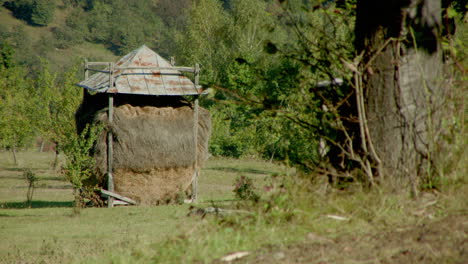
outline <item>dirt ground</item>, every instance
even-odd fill
[[[334,239],[319,236],[312,233],[307,234],[306,239],[300,243],[282,247],[274,246],[266,247],[243,258],[234,261],[233,263],[306,263],[317,264],[340,263],[380,263],[384,264],[403,263],[456,263],[463,264],[468,263],[468,216],[461,215],[453,215],[437,221],[425,221],[415,226],[411,226],[394,230],[383,230],[367,234],[354,236],[350,234]]]

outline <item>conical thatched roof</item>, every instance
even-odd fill
[[[147,95],[197,95],[202,93],[201,86],[195,87],[195,84],[169,63],[154,51],[143,45],[143,46],[131,52],[119,60],[115,65],[115,69],[113,72],[113,87],[110,87],[109,77],[109,73],[101,72],[95,74],[78,84],[78,86],[94,91],[108,93],[140,94]],[[150,69],[122,69],[133,67],[153,67]],[[154,67],[157,67],[165,69],[154,69]]]

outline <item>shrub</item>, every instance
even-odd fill
[[[53,1],[34,0],[32,5],[30,22],[35,25],[42,26],[46,26],[53,21],[55,8],[55,2]]]
[[[26,196],[27,200],[26,203],[29,205],[27,206],[31,206],[31,204],[35,187],[35,185],[38,179],[37,178],[35,173],[30,169],[25,169],[23,173],[23,175],[26,180],[28,184],[28,188]]]
[[[255,187],[251,178],[250,178],[243,175],[236,179],[233,192],[235,193],[236,198],[238,198],[242,200],[248,200],[252,201],[257,202],[259,201],[260,197],[256,192]]]
[[[66,164],[64,168],[65,176],[73,185],[75,196],[75,207],[83,207],[83,196],[81,195],[81,191],[84,186],[84,181],[91,177],[94,170],[95,162],[94,158],[90,154],[97,138],[103,128],[102,126],[86,126],[82,133],[79,135],[73,134],[69,135],[69,139],[66,143],[63,149],[67,158]]]

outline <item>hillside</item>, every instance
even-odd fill
[[[104,43],[93,43],[83,39],[76,44],[65,48],[60,48],[56,47],[57,39],[53,31],[59,28],[66,28],[65,21],[67,16],[73,9],[58,5],[56,9],[53,21],[47,26],[41,27],[37,26],[33,26],[22,20],[14,17],[12,10],[0,6],[0,42],[7,41],[15,48],[15,59],[23,65],[33,68],[39,61],[39,57],[48,60],[52,70],[61,72],[82,61],[86,58],[90,60],[105,61],[116,61],[119,57],[109,50]]]

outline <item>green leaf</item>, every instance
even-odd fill
[[[458,14],[458,12],[452,7],[448,7],[446,12],[447,12],[448,19],[449,18],[453,18],[457,16]]]

